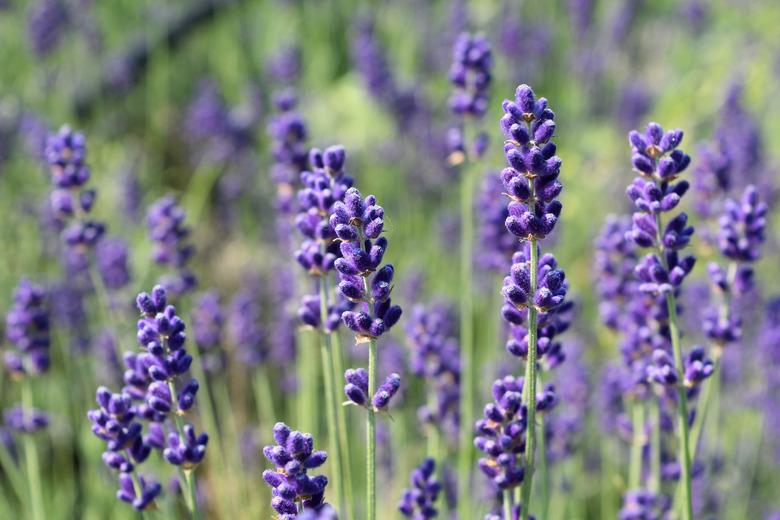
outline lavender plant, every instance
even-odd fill
[[[392,373],[381,386],[377,389],[377,339],[391,329],[400,319],[402,311],[400,307],[392,304],[391,295],[394,272],[392,264],[381,265],[388,243],[387,239],[381,235],[384,228],[384,209],[376,204],[376,198],[370,194],[364,199],[356,188],[349,188],[344,196],[344,200],[334,203],[329,222],[336,235],[341,241],[340,247],[341,257],[335,260],[334,265],[341,279],[337,289],[343,297],[359,305],[358,310],[342,312],[341,318],[344,325],[355,333],[357,343],[368,343],[369,350],[368,371],[349,370],[344,374],[348,384],[344,390],[351,399],[350,391],[354,388],[361,390],[364,403],[367,410],[367,498],[366,513],[368,520],[376,520],[376,413],[387,408],[389,402],[400,386],[400,377]]]
[[[415,468],[410,477],[410,483],[413,488],[404,490],[398,509],[405,517],[412,518],[416,520],[425,520],[438,517],[438,511],[435,507],[436,501],[441,490],[441,485],[435,477],[436,464],[434,459],[428,458],[421,463],[419,467]]]
[[[664,225],[663,214],[674,210],[689,187],[689,182],[677,179],[690,163],[690,157],[678,149],[683,136],[682,129],[665,132],[657,123],[650,123],[644,135],[634,130],[628,135],[632,148],[632,164],[639,175],[626,191],[637,210],[633,217],[633,226],[628,236],[641,248],[651,248],[652,252],[641,258],[636,267],[636,274],[640,282],[639,291],[662,297],[665,310],[672,355],[661,347],[652,353],[654,365],[648,368],[647,377],[677,390],[677,401],[679,442],[678,449],[684,505],[684,518],[693,518],[693,504],[691,486],[691,472],[692,462],[689,431],[688,398],[686,387],[698,384],[705,374],[697,375],[694,381],[685,378],[687,370],[683,355],[678,317],[677,294],[680,286],[695,264],[694,256],[680,257],[680,251],[689,244],[694,231],[687,223],[687,215],[682,211]],[[688,360],[703,368],[702,360],[698,355]]]
[[[527,244],[514,255],[510,275],[505,278],[502,290],[506,303],[502,309],[503,318],[512,325],[511,340],[506,344],[509,352],[526,360],[523,405],[527,407],[528,437],[525,447],[525,478],[522,489],[523,520],[528,518],[535,463],[536,437],[537,364],[546,364],[551,369],[563,360],[560,344],[553,339],[568,327],[566,313],[572,305],[565,302],[567,288],[564,271],[558,270],[555,258],[548,253],[540,259],[538,242],[553,231],[562,207],[557,198],[563,187],[558,180],[562,160],[555,155],[556,147],[551,140],[555,131],[554,113],[549,109],[545,98],[537,99],[532,89],[526,85],[519,85],[514,101],[505,100],[502,105],[505,114],[499,122],[507,140],[503,148],[509,165],[500,174],[510,201],[505,225],[510,232]],[[511,507],[513,498],[509,493],[505,497],[505,507]]]
[[[342,514],[348,515],[353,505],[346,418],[337,393],[335,381],[342,376],[343,360],[340,345],[336,343],[337,335],[332,334],[339,326],[342,313],[351,309],[350,301],[338,295],[331,296],[330,285],[330,276],[341,253],[337,240],[338,235],[329,217],[351,187],[353,180],[345,171],[346,152],[342,146],[332,146],[323,151],[312,149],[309,158],[313,170],[301,172],[301,188],[298,193],[298,214],[294,223],[304,239],[299,250],[294,253],[296,259],[314,281],[316,293],[304,296],[298,314],[303,323],[320,331],[322,369],[328,400],[326,411],[331,449],[335,456],[334,466],[336,487]]]
[[[197,285],[197,279],[187,265],[195,251],[194,246],[187,241],[191,230],[185,225],[186,214],[173,196],[166,196],[153,203],[148,210],[146,220],[150,239],[154,244],[153,259],[155,263],[173,268],[176,272],[165,276],[160,280],[163,286],[175,295],[183,295],[194,289]]]
[[[490,43],[484,36],[461,33],[453,43],[453,59],[449,74],[453,90],[449,100],[449,106],[457,122],[449,131],[447,137],[450,155],[447,162],[458,166],[466,161],[473,163],[485,153],[488,143],[487,133],[479,131],[480,122],[487,111],[491,84],[493,59]],[[476,382],[474,335],[474,312],[472,299],[474,243],[474,199],[475,179],[474,166],[469,165],[462,171],[460,201],[461,234],[460,239],[460,276],[463,289],[460,294],[460,328],[461,364],[464,368],[460,416],[466,424],[472,424],[474,418]],[[470,434],[464,427],[460,433],[458,465],[458,476],[459,516],[466,517],[471,506],[469,491],[469,478],[473,457]]]
[[[292,520],[312,513],[318,513],[313,518],[322,518],[321,514],[331,508],[323,499],[328,480],[324,475],[309,477],[307,470],[319,468],[327,460],[327,454],[323,451],[314,451],[313,435],[291,430],[286,424],[280,422],[275,425],[273,431],[276,445],[267,445],[263,450],[264,456],[275,466],[275,470],[264,470],[263,479],[272,489],[272,507],[278,514],[278,520]]]

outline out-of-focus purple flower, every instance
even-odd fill
[[[428,391],[434,400],[428,399],[428,403],[418,410],[418,416],[424,423],[436,428],[440,428],[447,433],[454,442],[457,438],[460,419],[459,413],[460,395],[460,359],[458,343],[456,339],[455,319],[451,310],[443,305],[435,305],[427,307],[418,304],[413,308],[410,316],[405,325],[406,338],[411,352],[410,367],[412,373],[433,387]]]
[[[503,186],[500,176],[493,172],[489,172],[485,177],[476,204],[476,210],[478,221],[478,233],[480,246],[477,253],[477,260],[481,266],[492,271],[501,271],[505,269],[517,247],[517,238],[509,232],[505,225],[506,219],[510,216],[506,204],[502,199]]]
[[[307,474],[307,470],[319,468],[326,460],[327,454],[323,451],[314,451],[314,441],[312,435],[292,430],[282,422],[275,424],[273,432],[276,445],[266,445],[262,453],[274,466],[274,470],[264,470],[263,479],[272,489],[272,507],[278,514],[280,520],[293,520],[298,517],[298,512],[310,510],[317,512],[330,507],[324,501],[324,494],[329,479],[322,475],[311,477]]]
[[[780,461],[780,411],[777,405],[777,395],[780,395],[780,297],[775,297],[767,303],[761,329],[757,341],[759,348],[762,375],[765,379],[764,393],[762,403],[765,414],[766,427],[768,434],[768,439],[772,439],[771,447],[776,461]]]
[[[63,0],[40,0],[29,9],[27,21],[27,33],[30,45],[37,58],[42,59],[51,54],[59,45],[66,30],[71,22],[67,6]]]
[[[48,293],[42,286],[37,285],[26,279],[22,279],[14,291],[13,298],[13,304],[6,314],[5,321],[5,337],[7,341],[13,348],[5,351],[4,356],[6,367],[13,376],[20,377],[27,375],[35,375],[47,372],[50,364],[50,313]]]
[[[619,46],[623,46],[627,41],[644,5],[645,0],[626,0],[625,2],[621,2],[616,10],[614,11],[611,23],[611,36],[614,45]]]
[[[88,218],[97,196],[96,190],[85,187],[90,178],[90,170],[86,162],[87,156],[86,140],[83,134],[74,131],[63,125],[57,133],[49,135],[45,152],[54,188],[50,196],[50,202],[54,215],[64,226],[60,234],[66,248],[65,252],[69,266],[77,271],[85,269],[88,263],[87,252],[93,249],[105,232],[104,223]]]
[[[267,355],[267,345],[266,334],[262,324],[261,293],[258,280],[249,279],[245,287],[234,296],[230,304],[226,320],[228,340],[237,350],[238,358],[242,364],[252,367],[257,366],[265,360]]]
[[[222,336],[224,321],[224,317],[221,307],[219,294],[215,291],[209,291],[199,296],[192,311],[192,320],[193,334],[196,346],[199,350],[201,363],[205,373],[219,373],[225,365],[224,352],[222,345]]]
[[[129,252],[127,243],[123,239],[110,237],[100,241],[95,250],[97,266],[104,283],[107,288],[113,290],[117,290],[121,289],[127,285],[131,278],[128,262],[128,256]]]
[[[412,472],[410,477],[411,489],[405,489],[398,506],[399,511],[406,517],[421,520],[436,518],[438,514],[435,504],[442,487],[435,475],[436,464],[433,458],[427,458],[416,468]]]
[[[280,48],[269,58],[266,64],[266,69],[273,80],[278,83],[286,86],[294,83],[299,79],[301,68],[301,50],[299,46],[295,45],[288,45]]]
[[[491,46],[485,36],[462,33],[455,42],[453,48],[453,61],[449,73],[449,78],[454,90],[449,100],[450,109],[459,120],[457,125],[448,130],[448,140],[450,155],[450,163],[457,164],[470,157],[481,157],[486,150],[488,141],[487,134],[481,132],[475,136],[473,142],[465,142],[464,123],[466,118],[481,119],[487,111],[489,98],[493,64]]]
[[[652,101],[651,95],[644,83],[640,81],[629,81],[623,86],[619,100],[616,106],[617,114],[617,119],[622,129],[627,131],[636,127],[644,117],[651,105]]]
[[[649,491],[643,490],[635,490],[626,492],[623,499],[623,504],[618,516],[619,520],[647,520],[664,518],[671,505],[665,497],[656,495]]]
[[[574,30],[580,45],[587,39],[591,31],[594,21],[594,15],[596,4],[596,0],[568,0],[568,8]]]
[[[49,416],[39,410],[24,408],[21,404],[7,409],[3,413],[4,422],[5,426],[18,433],[34,433],[47,427],[49,423]]]
[[[50,132],[49,125],[35,113],[28,111],[24,111],[19,118],[18,126],[18,130],[22,138],[26,151],[33,159],[42,163],[46,163],[46,148],[48,137]]]
[[[163,278],[163,285],[175,295],[181,295],[195,288],[197,284],[196,278],[187,266],[195,250],[193,245],[188,242],[190,230],[185,224],[186,213],[178,203],[175,197],[169,195],[158,200],[150,206],[147,215],[147,225],[150,238],[154,244],[153,259],[157,264],[169,266],[177,271],[175,275],[168,275]]]
[[[728,259],[740,262],[753,262],[760,257],[760,247],[766,239],[764,233],[768,208],[766,204],[760,200],[758,191],[755,186],[749,185],[743,193],[739,201],[728,199],[725,204],[724,213],[719,220],[719,231],[717,237],[717,242],[721,253]]]
[[[588,377],[589,370],[582,359],[582,345],[571,344],[567,350],[567,362],[560,365],[557,374],[557,392],[561,404],[557,407],[556,414],[550,414],[545,418],[544,427],[544,433],[546,441],[546,455],[551,462],[557,462],[565,459],[573,453],[577,440],[585,425],[586,412],[588,412],[590,391]]]

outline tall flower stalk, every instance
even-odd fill
[[[341,241],[340,252],[342,256],[334,262],[340,278],[338,290],[346,299],[359,305],[358,310],[342,312],[341,318],[344,324],[355,333],[357,343],[369,343],[368,369],[348,369],[345,373],[346,382],[345,393],[352,403],[365,408],[367,413],[366,428],[367,457],[366,462],[366,519],[376,520],[376,414],[387,409],[391,399],[400,387],[400,377],[395,373],[388,376],[383,384],[377,388],[377,339],[398,322],[402,312],[400,307],[392,304],[390,296],[393,286],[394,267],[390,264],[381,265],[388,242],[382,235],[384,227],[384,209],[376,204],[376,198],[370,194],[364,199],[356,188],[349,188],[342,201],[335,202],[330,219],[330,224]]]
[[[553,362],[560,357],[560,345],[552,341],[552,336],[567,327],[554,327],[559,311],[563,311],[566,291],[565,276],[551,255],[546,255],[540,266],[538,242],[551,233],[558,219],[562,206],[556,198],[562,189],[558,177],[562,160],[555,154],[557,148],[551,140],[555,131],[554,113],[549,109],[545,98],[537,99],[532,89],[526,85],[519,85],[516,90],[515,101],[505,100],[502,105],[505,114],[499,123],[506,139],[504,149],[508,164],[501,174],[506,192],[510,199],[506,226],[509,231],[527,244],[523,251],[516,253],[509,276],[505,279],[502,291],[506,301],[501,313],[513,327],[513,338],[507,346],[509,352],[526,360],[522,402],[526,408],[528,429],[525,447],[525,476],[522,487],[522,519],[528,520],[535,465],[537,396],[537,370],[543,354]]]
[[[342,374],[336,374],[336,360],[341,361],[341,354],[334,355],[333,333],[338,328],[341,312],[351,307],[348,301],[342,299],[331,302],[328,281],[340,253],[335,230],[328,217],[352,185],[352,179],[344,170],[346,154],[342,146],[333,146],[322,151],[313,149],[310,154],[311,171],[301,172],[302,187],[298,193],[298,214],[296,218],[296,226],[305,239],[295,254],[295,258],[311,277],[314,284],[314,293],[304,296],[299,312],[299,317],[303,323],[319,331],[321,360],[327,400],[326,410],[330,447],[335,459],[333,465],[336,484],[336,492],[343,515],[348,515],[353,508],[351,474],[348,453],[347,431],[346,421],[335,382]]]
[[[681,212],[664,225],[662,214],[670,212],[677,206],[689,187],[688,182],[677,178],[690,164],[690,157],[677,149],[683,137],[682,130],[663,131],[662,126],[651,122],[643,135],[636,131],[629,132],[629,140],[632,147],[632,164],[639,175],[626,191],[636,208],[629,237],[641,248],[650,248],[652,252],[643,257],[636,267],[636,274],[641,282],[638,290],[658,297],[667,314],[668,335],[672,350],[672,356],[663,348],[653,351],[653,366],[648,367],[648,377],[655,382],[676,389],[677,398],[676,407],[678,413],[679,457],[684,506],[684,519],[693,519],[693,504],[691,484],[691,469],[692,465],[689,430],[688,387],[700,382],[691,380],[707,377],[700,373],[689,375],[684,363],[678,314],[677,295],[680,286],[695,264],[693,255],[680,258],[678,252],[688,245],[694,231],[687,223],[687,214]],[[689,357],[689,365],[698,361],[699,372],[703,366],[703,352],[700,360]]]
[[[450,129],[447,136],[450,163],[454,165],[466,164],[461,168],[460,203],[461,230],[460,253],[460,323],[461,365],[464,369],[462,389],[461,416],[466,424],[473,424],[475,411],[476,369],[474,343],[473,288],[474,226],[473,209],[476,171],[473,162],[484,154],[487,144],[487,135],[476,130],[477,123],[484,117],[488,107],[489,89],[492,79],[492,54],[490,44],[484,36],[463,33],[454,41],[453,60],[449,75],[454,91],[449,100],[451,110],[458,120],[458,124]],[[470,432],[464,427],[460,433],[459,443],[458,476],[459,516],[465,518],[469,516],[471,507],[469,478],[473,456]]]

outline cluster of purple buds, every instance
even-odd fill
[[[105,232],[105,224],[88,218],[96,198],[96,190],[84,188],[90,178],[90,170],[86,163],[87,154],[86,141],[83,134],[72,131],[68,126],[62,126],[58,132],[48,137],[45,153],[54,186],[50,199],[51,207],[55,217],[64,227],[61,236],[66,246],[66,257],[68,265],[78,270],[85,269],[87,261],[86,253],[94,248]]]
[[[492,69],[493,63],[490,43],[484,36],[461,33],[456,40],[453,49],[453,62],[448,76],[455,90],[448,101],[453,113],[462,120],[469,117],[480,119],[485,115],[488,107],[490,85],[492,81]],[[462,121],[460,125],[449,129],[447,139],[451,163],[457,164],[463,161],[467,154],[467,145],[471,145],[474,156],[481,157],[487,149],[488,138],[486,133],[480,132],[475,138],[474,143],[466,143]]]
[[[524,477],[524,468],[520,459],[525,449],[527,424],[526,409],[522,404],[522,395],[523,379],[507,376],[503,379],[496,380],[493,385],[493,396],[496,401],[485,406],[483,419],[478,420],[475,425],[477,434],[474,441],[475,446],[487,456],[479,459],[479,465],[484,474],[488,476],[496,487],[501,490],[511,489],[520,485]]]
[[[629,318],[625,310],[635,293],[636,287],[634,271],[637,261],[635,251],[636,247],[632,240],[627,240],[626,235],[631,230],[631,220],[626,216],[621,218],[611,214],[606,220],[604,225],[595,242],[594,271],[594,277],[598,282],[595,288],[599,297],[599,313],[603,324],[614,331],[623,331]]]
[[[627,194],[638,210],[633,217],[633,227],[628,236],[640,247],[657,249],[664,259],[655,253],[650,253],[640,261],[635,272],[641,281],[640,290],[654,294],[663,294],[677,290],[696,262],[693,256],[679,258],[678,251],[686,247],[689,243],[694,230],[687,222],[687,216],[684,212],[671,219],[663,229],[659,229],[660,214],[672,211],[677,206],[689,187],[688,181],[676,179],[690,164],[690,157],[677,148],[682,140],[683,132],[679,129],[666,132],[657,123],[649,123],[644,136],[636,131],[629,132],[629,140],[632,146],[632,163],[640,176],[627,188]]]
[[[319,295],[305,295],[298,311],[298,317],[304,324],[315,329],[323,328],[327,333],[334,332],[340,326],[343,313],[351,310],[355,305],[351,302],[342,298],[337,298],[336,302],[328,306],[326,319],[324,327],[322,327],[320,300]]]
[[[556,199],[562,189],[562,185],[558,180],[562,160],[556,155],[556,146],[551,140],[555,131],[554,112],[549,109],[545,98],[537,99],[532,89],[524,84],[517,87],[515,101],[505,100],[502,105],[505,114],[499,122],[506,139],[503,149],[509,166],[502,171],[501,176],[507,194],[511,200],[508,206],[509,215],[506,220],[506,228],[521,240],[542,239],[552,232],[562,209],[561,203]]]
[[[334,204],[343,198],[347,190],[352,186],[353,180],[344,170],[346,155],[343,146],[331,146],[323,152],[315,148],[309,154],[312,170],[301,172],[301,188],[298,192],[298,214],[295,220],[296,226],[305,239],[299,250],[295,252],[295,257],[299,264],[312,276],[321,276],[333,269],[334,263],[340,254],[335,240],[336,234],[328,219]]]
[[[278,520],[295,520],[299,512],[310,510],[317,512],[330,508],[324,501],[324,495],[328,480],[322,475],[311,477],[307,474],[307,470],[319,468],[326,460],[327,454],[323,451],[314,451],[314,441],[312,435],[290,430],[288,426],[281,422],[274,425],[273,434],[277,445],[267,445],[263,450],[264,456],[275,466],[276,470],[265,470],[262,477],[268,485],[272,487],[272,506],[279,515]]]
[[[382,335],[398,322],[402,312],[400,307],[392,304],[390,296],[393,286],[394,267],[390,264],[381,265],[388,242],[381,234],[384,226],[384,209],[376,203],[376,198],[370,194],[364,199],[356,188],[349,188],[346,193],[343,202],[339,201],[334,204],[330,218],[330,225],[341,242],[340,249],[342,257],[335,260],[334,265],[339,273],[340,281],[338,287],[340,294],[350,301],[364,304],[369,312],[361,311],[347,311],[342,314],[342,322],[357,335],[359,341],[374,339]]]
[[[411,489],[405,489],[398,506],[399,511],[406,517],[416,520],[426,520],[438,517],[438,510],[434,507],[442,486],[435,476],[436,465],[434,459],[428,458],[412,471],[410,478]]]
[[[401,380],[399,374],[393,372],[376,391],[369,401],[368,376],[368,372],[364,368],[346,369],[345,376],[346,383],[344,391],[349,400],[348,402],[362,407],[370,407],[377,411],[382,411],[387,409],[391,400],[397,393],[400,387]]]
[[[185,350],[185,324],[176,314],[175,308],[167,303],[166,289],[159,285],[154,287],[151,294],[145,293],[138,294],[137,305],[142,315],[138,323],[137,341],[146,351],[138,356],[126,376],[126,381],[141,369],[139,383],[148,382],[145,397],[146,406],[157,415],[154,419],[158,422],[171,414],[182,416],[194,405],[199,385],[196,379],[191,379],[177,390],[176,379],[187,372],[193,359]],[[169,463],[183,466],[188,469],[197,465],[203,458],[209,437],[204,433],[197,436],[190,425],[185,425],[184,431],[169,434],[168,447],[163,454]]]
[[[163,285],[175,295],[181,295],[195,288],[197,281],[194,274],[186,267],[195,251],[194,246],[187,241],[191,230],[185,225],[186,214],[173,196],[167,196],[158,200],[150,206],[147,215],[147,225],[150,237],[154,244],[153,259],[158,264],[170,266],[178,271],[175,276],[168,276],[163,279]]]
[[[418,415],[425,424],[448,429],[450,434],[456,438],[459,425],[460,383],[461,371],[458,341],[455,339],[454,318],[450,309],[443,305],[427,307],[416,305],[405,325],[406,338],[411,352],[409,365],[412,373],[432,385],[435,398],[435,406],[425,405],[418,410]]]
[[[152,445],[142,435],[142,424],[138,421],[139,415],[131,395],[127,393],[114,394],[105,387],[99,387],[96,399],[99,408],[90,410],[87,415],[92,424],[92,432],[100,439],[106,442],[106,450],[103,455],[104,463],[113,470],[120,472],[118,498],[130,504],[139,511],[152,507],[155,499],[161,491],[161,485],[155,482],[147,481],[138,473],[138,477],[140,495],[136,493],[135,476],[135,465],[144,462],[151,453]]]
[[[572,302],[566,300],[567,285],[564,272],[558,268],[557,262],[552,254],[546,253],[539,258],[536,292],[531,296],[530,255],[530,247],[537,247],[527,243],[524,248],[513,255],[509,276],[505,277],[502,292],[505,302],[502,308],[502,316],[511,325],[510,336],[506,346],[508,353],[526,360],[528,353],[528,332],[526,320],[528,308],[533,307],[538,311],[537,336],[537,359],[548,368],[553,368],[563,362],[565,358],[560,342],[556,341],[556,337],[568,329],[571,319]]]
[[[35,284],[26,279],[22,279],[13,294],[13,304],[7,313],[5,322],[6,326],[5,337],[9,344],[13,346],[13,350],[7,350],[4,354],[4,360],[7,368],[12,376],[19,377],[44,373],[48,370],[50,363],[50,312],[48,302],[48,293],[43,287]]]

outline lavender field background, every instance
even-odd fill
[[[348,0],[0,0],[0,314],[0,519],[247,518],[368,520],[402,518],[488,519],[780,519],[780,274],[777,207],[780,184],[780,3],[773,0],[364,1]]]

